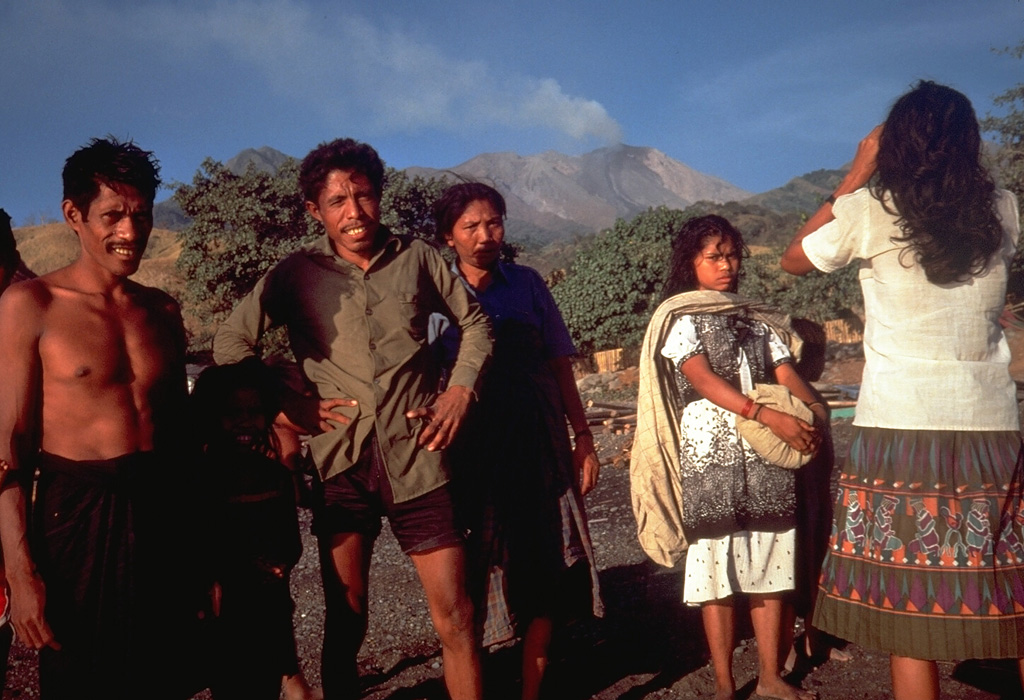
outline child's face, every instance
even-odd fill
[[[701,291],[709,291],[732,292],[736,289],[741,260],[741,251],[737,250],[731,241],[720,236],[715,236],[708,239],[700,253],[695,257],[693,262],[697,280],[697,289]]]
[[[268,426],[260,398],[259,392],[254,389],[241,389],[234,392],[227,401],[221,421],[221,427],[225,435],[238,446],[247,448],[254,444],[261,436],[265,435]]]

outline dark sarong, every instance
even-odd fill
[[[170,528],[172,494],[166,486],[167,467],[151,453],[138,453],[101,461],[76,461],[44,453],[39,456],[39,479],[32,517],[32,547],[37,568],[46,586],[46,617],[62,649],[44,649],[40,655],[41,698],[154,698],[187,697],[188,693],[185,668],[192,666],[181,656],[196,629],[197,583],[189,551],[193,539],[182,530]]]
[[[476,404],[449,450],[454,473],[453,482],[460,522],[469,530],[469,589],[476,605],[480,638],[486,647],[523,634],[526,624],[537,616],[570,617],[603,613],[581,496],[577,491],[564,409],[557,382],[548,364],[539,330],[528,324],[507,320],[495,325],[495,351]]]

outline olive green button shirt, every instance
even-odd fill
[[[335,424],[335,428],[310,439],[311,453],[322,479],[328,479],[354,466],[368,437],[376,430],[396,502],[407,501],[443,485],[449,478],[441,453],[420,448],[416,441],[426,421],[405,418],[406,411],[432,404],[438,392],[440,365],[427,343],[427,323],[431,312],[442,312],[461,328],[463,339],[449,383],[475,389],[480,372],[491,353],[492,339],[489,320],[433,247],[415,238],[394,236],[381,226],[386,242],[365,271],[337,256],[327,236],[287,257],[270,270],[237,306],[214,338],[214,359],[218,364],[235,362],[254,354],[254,347],[266,329],[284,324],[294,353],[306,378],[318,388],[319,398],[354,398],[359,405],[334,409],[352,419],[348,425]]]

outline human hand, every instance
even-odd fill
[[[828,411],[824,404],[818,402],[815,402],[808,405],[815,417],[815,427],[819,427],[826,430],[830,427],[829,422]]]
[[[333,431],[335,428],[331,421],[345,425],[351,424],[351,418],[333,410],[340,406],[353,407],[358,405],[354,399],[336,398],[320,400],[318,407],[319,427],[324,432]]]
[[[33,573],[23,579],[13,577],[8,580],[11,591],[11,623],[18,638],[27,646],[36,650],[47,647],[57,650],[61,648],[44,616],[45,602],[45,585],[40,577]]]
[[[821,442],[821,434],[817,429],[804,421],[788,414],[764,406],[757,415],[757,419],[788,445],[804,454],[815,454]]]
[[[880,140],[884,125],[879,124],[860,141],[847,179],[853,179],[850,183],[850,192],[867,184],[876,169],[876,163]]]
[[[599,476],[600,464],[594,444],[594,440],[592,435],[585,434],[576,436],[573,454],[574,473],[582,495],[586,495],[596,486]]]
[[[256,557],[255,565],[260,571],[269,575],[277,579],[283,579],[289,573],[287,569],[279,564],[265,557]]]
[[[432,405],[410,410],[405,414],[408,419],[422,418],[428,421],[418,439],[418,444],[430,451],[442,449],[450,445],[463,421],[473,394],[468,387],[453,385],[437,397]]]
[[[222,592],[222,588],[219,582],[214,582],[211,587],[209,592],[210,602],[210,607],[212,614],[215,618],[220,616],[221,612]]]

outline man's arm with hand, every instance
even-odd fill
[[[467,387],[459,385],[451,385],[446,391],[439,395],[432,405],[411,410],[406,413],[406,417],[412,419],[420,418],[428,420],[428,424],[423,430],[418,440],[418,444],[431,451],[443,449],[450,445],[463,421],[473,397],[472,391]]]
[[[263,303],[269,273],[258,281],[252,291],[240,300],[226,320],[218,327],[213,340],[213,352],[214,360],[218,365],[234,363],[257,354],[256,348],[264,332],[273,326],[273,322],[268,315]]]
[[[41,389],[41,363],[39,358],[38,341],[45,312],[44,299],[48,293],[42,284],[33,282],[9,289],[0,299],[0,355],[0,457],[8,468],[4,470],[4,482],[0,487],[0,533],[8,582],[11,589],[11,620],[17,635],[25,644],[34,649],[45,647],[60,648],[44,616],[45,600],[45,586],[35,569],[28,543],[27,512],[27,493],[21,457],[29,452],[28,439],[40,431],[33,421],[37,420],[39,407],[36,398]]]

